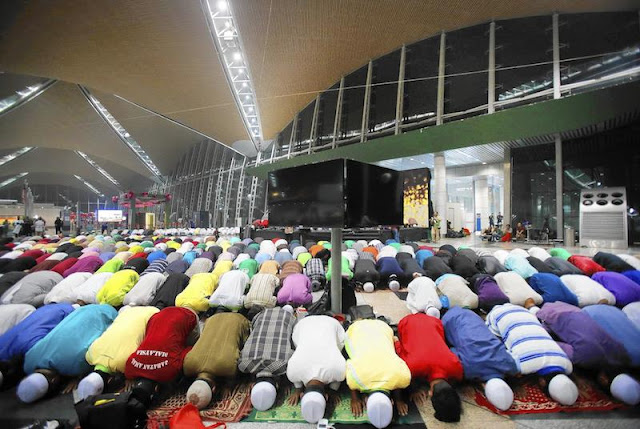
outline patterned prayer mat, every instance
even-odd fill
[[[238,422],[250,413],[252,409],[250,398],[251,383],[244,382],[230,388],[223,387],[221,393],[216,392],[214,400],[209,407],[201,411],[200,415],[204,423],[211,422]],[[147,412],[148,419],[147,424],[147,429],[169,429],[169,419],[187,403],[186,398],[186,392],[189,386],[180,386],[173,394],[158,405]]]
[[[623,404],[614,400],[597,387],[595,382],[574,373],[573,378],[579,390],[579,396],[575,404],[571,406],[564,406],[554,401],[544,393],[542,389],[536,383],[529,380],[514,388],[514,401],[510,409],[504,412],[496,409],[485,397],[483,390],[480,386],[475,387],[470,385],[464,386],[460,392],[462,396],[495,413],[505,415],[568,412],[595,411],[603,411],[624,408]]]
[[[266,411],[258,411],[254,409],[248,417],[242,422],[273,422],[306,423],[301,413],[300,405],[295,406],[291,406],[286,403],[286,399],[291,391],[287,391],[283,394],[278,396],[276,406]],[[339,392],[339,401],[333,409],[329,409],[330,416],[326,418],[332,423],[353,424],[368,424],[366,413],[359,417],[354,417],[351,411],[350,393],[344,386]],[[412,404],[409,405],[409,414],[404,417],[395,416],[394,423],[399,424],[408,424],[417,423],[424,424],[416,407]]]

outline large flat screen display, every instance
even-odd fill
[[[124,219],[122,210],[98,210],[98,222],[102,223],[103,222],[120,222]]]
[[[268,192],[269,224],[276,226],[336,227],[363,227],[383,225],[399,225],[403,224],[402,213],[402,203],[403,185],[400,173],[393,170],[349,160],[334,160],[270,172],[268,180],[269,188]]]

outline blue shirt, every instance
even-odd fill
[[[68,315],[74,310],[71,304],[65,303],[51,304],[39,308],[0,337],[0,361],[5,361],[17,357],[22,357],[39,341],[43,338]]]
[[[640,331],[621,310],[613,306],[599,304],[585,307],[582,309],[590,316],[612,337],[623,345],[631,358],[632,366],[640,366]]]
[[[39,369],[53,369],[65,376],[76,376],[83,375],[91,371],[92,367],[86,362],[85,355],[90,346],[111,324],[118,313],[112,306],[104,304],[91,304],[80,308],[74,311],[61,322],[25,354],[24,370],[28,375]]]
[[[554,302],[559,301],[576,306],[578,306],[578,298],[572,291],[567,288],[557,275],[549,273],[537,273],[530,277],[529,282],[530,286],[543,297],[544,302]]]
[[[518,371],[516,363],[500,339],[493,334],[478,315],[470,310],[461,308],[456,306],[447,311],[442,320],[447,342],[452,346],[451,350],[457,355],[463,366],[465,379],[487,381],[493,378],[502,378],[508,375],[516,375]]]
[[[428,258],[433,256],[433,252],[427,249],[421,249],[416,252],[415,257],[416,260],[421,267],[423,266],[424,260]]]

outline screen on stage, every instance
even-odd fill
[[[98,222],[102,223],[103,222],[119,222],[123,221],[123,214],[122,210],[98,210]]]
[[[429,208],[429,194],[430,172],[429,168],[423,168],[411,170],[403,171],[404,185],[403,207],[404,221],[404,225],[416,225],[422,227],[428,227],[430,215]]]

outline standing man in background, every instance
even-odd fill
[[[494,215],[492,212],[489,216],[489,226],[491,230],[495,225],[494,220]]]
[[[503,221],[503,216],[500,211],[497,216],[497,227],[500,229],[502,227]]]
[[[62,231],[63,222],[60,218],[59,215],[54,222],[55,228],[55,232],[57,236],[59,234],[63,232]]]
[[[439,216],[438,212],[436,211],[433,216],[432,219],[433,224],[432,233],[433,242],[435,242],[436,243],[440,241],[440,235],[441,219]]]
[[[45,223],[42,218],[39,218],[35,221],[34,226],[36,235],[43,235],[45,230]]]

